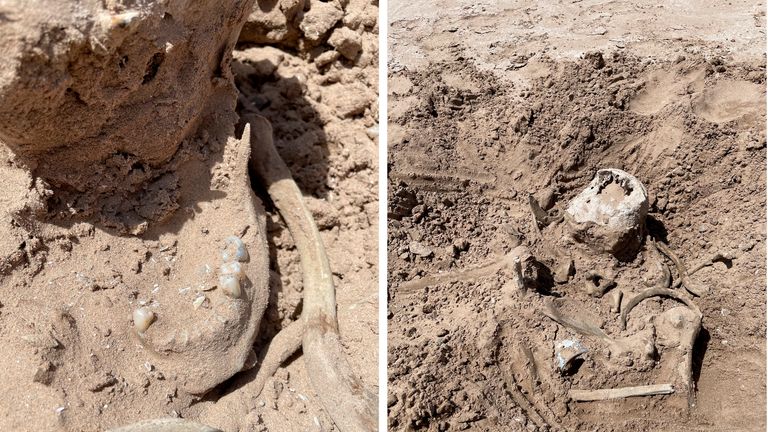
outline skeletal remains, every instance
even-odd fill
[[[611,309],[623,331],[631,331],[626,327],[633,309],[645,300],[655,297],[664,297],[679,301],[683,305],[670,308],[648,320],[644,330],[626,336],[610,335],[600,326],[577,314],[562,312],[558,306],[559,300],[552,301],[544,297],[541,312],[558,324],[584,337],[589,343],[572,338],[556,341],[553,354],[553,363],[560,374],[567,374],[577,359],[602,346],[606,348],[610,359],[624,359],[628,353],[636,353],[652,362],[657,358],[659,346],[664,349],[666,361],[672,363],[666,376],[671,382],[648,385],[603,389],[568,389],[569,399],[578,402],[672,394],[683,390],[689,407],[694,404],[694,388],[692,368],[694,345],[701,328],[702,313],[684,291],[673,289],[681,285],[692,296],[704,296],[709,291],[695,284],[690,277],[696,271],[717,261],[728,262],[734,258],[729,254],[715,254],[690,271],[670,248],[647,234],[645,220],[649,208],[646,189],[634,176],[617,169],[598,170],[591,184],[570,202],[562,216],[545,212],[529,194],[532,223],[532,245],[519,245],[499,259],[472,269],[453,271],[408,282],[400,287],[400,293],[410,293],[422,288],[457,280],[469,280],[506,269],[520,295],[528,295],[531,281],[526,275],[539,264],[530,249],[539,241],[543,251],[553,251],[555,260],[554,283],[567,284],[575,277],[583,281],[582,294],[598,298],[610,292]],[[633,287],[617,287],[618,276],[611,268],[574,269],[574,257],[584,253],[595,259],[605,255],[620,258],[633,257],[643,248],[648,258],[646,262],[658,269],[658,275]],[[541,427],[558,429],[557,416],[545,405],[535,401],[536,385],[520,381],[502,368],[500,372],[504,379],[511,398]],[[531,348],[519,340],[510,347],[524,363],[508,365],[520,377],[540,377]],[[673,276],[664,258],[671,260],[676,272],[673,284]],[[514,330],[504,328],[507,338],[515,340]],[[567,248],[557,241],[558,234],[566,239]],[[634,294],[632,288],[644,288]]]
[[[681,260],[664,244],[650,237],[644,242],[647,231],[645,220],[648,209],[647,194],[644,187],[637,179],[621,170],[599,170],[592,183],[569,204],[563,217],[547,214],[529,194],[532,219],[532,247],[539,241],[543,253],[551,250],[555,259],[554,283],[565,284],[582,277],[581,294],[599,298],[610,292],[610,308],[619,322],[619,328],[630,335],[608,335],[601,325],[591,322],[586,313],[563,312],[558,305],[568,298],[540,297],[542,314],[563,327],[583,337],[586,342],[570,337],[537,345],[532,341],[525,342],[515,337],[516,326],[502,326],[501,333],[510,344],[499,347],[516,362],[498,368],[509,394],[535,425],[548,430],[562,430],[551,404],[539,401],[548,387],[565,385],[557,377],[569,374],[579,358],[589,355],[590,350],[609,359],[627,359],[626,355],[634,353],[655,365],[662,348],[667,366],[661,365],[661,375],[670,381],[656,384],[600,389],[567,389],[568,398],[575,402],[591,402],[623,398],[673,394],[684,390],[689,408],[695,403],[692,365],[694,345],[701,328],[702,314],[694,302],[683,291],[672,289],[681,285],[693,296],[705,295],[708,291],[694,284],[689,277],[700,269],[717,261],[729,263],[733,256],[726,253],[715,254],[688,272]],[[632,287],[617,287],[618,275],[609,268],[580,269],[578,263],[574,269],[574,258],[583,252],[594,260],[606,254],[627,259],[644,247],[647,255],[655,252],[657,260],[646,260],[658,269],[659,276]],[[683,304],[646,319],[644,326],[627,329],[627,323],[634,308],[646,299],[660,296],[675,300]],[[521,263],[518,256],[525,250],[526,268],[538,262],[525,246],[519,246],[495,264],[484,265],[479,268],[498,269]],[[541,355],[553,355],[554,369],[560,372],[553,377],[541,376],[534,349]],[[443,273],[438,279],[426,277],[427,283],[456,279],[473,271]],[[528,282],[521,271],[512,271],[513,286],[525,286]],[[662,257],[669,259],[677,270],[676,282]],[[523,287],[523,296],[512,299],[534,301]],[[559,235],[568,240],[565,247],[555,239]],[[572,300],[570,309],[578,309],[579,298]],[[647,288],[633,294],[632,288]]]
[[[335,294],[329,264],[315,224],[288,169],[273,146],[271,126],[265,118],[255,116],[250,119],[255,128],[246,125],[242,139],[233,143],[237,148],[237,168],[246,180],[249,167],[258,176],[288,227],[300,254],[304,289],[302,318],[279,333],[271,343],[250,389],[258,395],[266,381],[284,361],[302,347],[308,376],[319,398],[338,428],[343,431],[371,431],[376,429],[376,412],[375,397],[351,371],[341,347],[336,316]],[[264,274],[267,258],[264,211],[252,192],[249,181],[241,181],[235,187],[241,191],[233,194],[232,205],[244,205],[243,217],[251,223],[250,236],[226,238],[219,273],[219,287],[224,292],[215,298],[208,329],[198,327],[198,332],[189,331],[181,341],[178,336],[183,330],[167,333],[152,333],[152,328],[164,319],[143,307],[133,312],[137,335],[148,349],[158,354],[155,359],[165,368],[169,368],[185,378],[188,392],[202,392],[243,368],[255,337],[255,332],[266,304],[268,279]],[[217,430],[190,421],[169,419],[157,419],[115,429],[114,432],[149,432],[172,431],[208,432]],[[210,374],[210,364],[231,363],[228,373]],[[211,292],[212,297],[218,293],[217,289]]]
[[[615,169],[599,170],[590,185],[570,202],[566,210],[566,222],[565,233],[578,244],[584,244],[594,253],[606,253],[619,256],[635,253],[642,246],[646,231],[645,220],[648,210],[647,193],[644,186],[634,177],[623,171]],[[682,354],[683,362],[680,372],[683,384],[687,392],[689,407],[693,404],[694,389],[692,371],[692,359],[695,340],[700,331],[702,315],[697,306],[681,292],[672,289],[672,274],[662,259],[656,259],[656,265],[661,274],[657,280],[645,281],[644,285],[649,287],[626,299],[624,291],[616,291],[612,301],[612,310],[619,315],[621,328],[626,329],[629,315],[633,308],[646,299],[660,296],[676,300],[684,304],[687,308],[674,308],[666,311],[652,320],[655,326],[655,338],[670,348],[674,347]],[[654,357],[656,349],[653,342],[640,336],[619,338],[610,337],[598,326],[576,316],[568,316],[560,312],[553,302],[548,302],[542,313],[559,324],[609,347],[611,353],[635,349]],[[634,396],[642,396],[673,393],[676,389],[670,384],[595,390],[570,390],[569,394],[574,401],[591,401]],[[663,243],[649,237],[645,246],[671,260],[677,271],[678,279],[674,286],[682,285],[693,296],[707,295],[708,290],[695,285],[681,260]],[[600,297],[616,285],[613,275],[606,275],[595,270],[587,270],[585,274],[588,281],[586,293],[590,295]],[[694,270],[697,270],[715,260],[732,259],[730,255],[717,254]]]
[[[540,243],[542,251],[552,251],[556,262],[553,277],[555,284],[566,284],[578,277],[582,278],[581,293],[598,298],[610,293],[611,308],[622,331],[631,331],[626,327],[633,309],[645,300],[655,297],[671,298],[683,305],[668,309],[648,320],[644,330],[625,336],[608,334],[601,326],[578,314],[562,312],[558,306],[559,299],[544,296],[541,312],[559,325],[589,339],[589,344],[573,338],[555,341],[552,363],[561,376],[567,373],[576,360],[601,346],[606,348],[610,359],[621,359],[631,352],[654,362],[662,346],[670,369],[665,377],[672,382],[655,384],[604,389],[569,389],[567,393],[572,401],[582,402],[680,393],[687,394],[687,406],[694,405],[694,388],[692,368],[694,345],[701,328],[702,313],[685,291],[673,289],[681,285],[692,296],[706,295],[708,290],[693,283],[690,276],[700,269],[718,261],[729,263],[734,257],[727,253],[714,254],[690,271],[669,247],[648,235],[645,221],[649,206],[645,187],[633,176],[619,169],[598,170],[591,184],[569,203],[563,215],[548,213],[529,195],[532,224],[532,237],[528,246],[517,242],[509,253],[493,261],[470,268],[430,275],[402,284],[397,291],[402,295],[413,294],[427,287],[433,289],[450,282],[471,280],[503,271],[513,279],[508,284],[517,295],[511,301],[529,298],[539,262],[531,252],[536,243]],[[549,406],[536,401],[537,382],[546,381],[538,371],[532,348],[515,337],[515,326],[502,326],[501,332],[512,344],[501,349],[518,353],[511,356],[522,360],[499,368],[509,394],[537,426],[558,430],[557,417]],[[594,259],[602,256],[631,257],[644,248],[648,263],[658,270],[658,277],[643,281],[634,287],[617,287],[618,274],[609,268],[579,269],[574,267],[574,256],[583,253]],[[567,240],[569,251],[556,241],[558,234]],[[663,258],[670,259],[676,271],[673,284],[673,275]],[[634,294],[632,288],[644,288]],[[500,315],[499,320],[509,319]]]

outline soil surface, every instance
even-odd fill
[[[390,430],[425,430],[756,431],[765,429],[766,177],[764,7],[739,1],[725,7],[697,3],[574,1],[507,5],[453,1],[434,9],[423,2],[390,2],[388,175],[389,420]],[[647,189],[650,207],[638,249],[616,257],[573,241],[565,209],[602,168],[619,168],[637,177]],[[672,383],[673,394],[577,403],[571,391],[614,388]],[[620,313],[639,292],[667,286],[692,308],[670,297],[652,297],[636,304],[623,329]],[[587,350],[561,373],[555,358],[563,341],[576,341]],[[519,286],[513,258],[526,249],[532,257],[523,261],[523,290]],[[688,346],[697,308],[702,312],[701,327],[691,350]],[[568,320],[554,321],[553,308]],[[680,267],[663,250],[679,258]]]
[[[247,178],[236,142],[244,129],[231,105],[219,100],[221,109],[208,111],[199,130],[183,141],[167,166],[147,171],[137,164],[115,155],[114,172],[103,169],[110,182],[124,181],[131,194],[89,212],[73,211],[79,204],[76,191],[60,191],[28,173],[5,146],[0,146],[0,328],[4,355],[0,357],[0,391],[7,395],[0,404],[0,429],[19,431],[98,431],[156,417],[186,417],[226,431],[307,430],[335,430],[307,378],[300,352],[288,361],[256,396],[246,385],[258,369],[257,362],[276,333],[301,315],[302,282],[299,257],[289,232],[259,184],[254,184],[257,219],[250,222],[241,210]],[[318,224],[333,271],[341,337],[352,368],[374,392],[377,385],[377,159],[378,5],[373,1],[257,1],[235,52],[231,66],[239,94],[236,113],[264,115],[273,125],[276,146],[290,168]],[[245,372],[225,380],[232,367],[231,351],[202,363],[190,363],[196,341],[205,340],[223,328],[239,330],[251,312],[212,287],[205,265],[217,267],[224,239],[231,234],[247,238],[265,234],[266,243],[249,243],[250,260],[243,265],[255,286],[263,279],[265,292],[246,296],[254,302],[269,299]],[[137,335],[131,314],[142,305],[155,312],[155,320],[143,336]],[[125,201],[141,217],[119,226],[111,223]],[[160,360],[146,345],[164,342],[170,354]],[[202,381],[223,382],[202,395],[194,385]],[[256,278],[248,270],[264,262],[264,277]]]

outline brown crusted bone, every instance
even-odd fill
[[[153,310],[157,316],[146,332],[137,335],[152,355],[152,361],[166,374],[171,373],[179,377],[181,387],[189,393],[202,394],[227,379],[242,369],[252,349],[261,318],[268,301],[268,279],[269,258],[266,236],[266,216],[260,201],[251,190],[247,166],[250,153],[250,134],[247,128],[240,140],[230,138],[224,153],[227,163],[222,166],[231,180],[224,190],[224,195],[183,224],[179,232],[178,254],[176,264],[181,270],[176,285],[188,287],[208,299],[211,307],[196,307],[192,296],[181,296],[176,289],[159,290]],[[215,273],[226,277],[234,266],[240,269],[238,284],[240,295],[235,297],[223,284],[219,277],[204,278],[197,269],[206,264]],[[247,262],[231,261],[222,251],[227,245],[227,239],[234,235],[249,249]],[[199,232],[203,226],[209,231],[207,244],[183,242],[186,233]],[[199,177],[202,170],[199,162],[192,161],[181,170],[189,170]],[[240,220],[236,226],[224,226],[221,220]]]

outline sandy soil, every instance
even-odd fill
[[[249,224],[232,201],[234,185],[245,178],[245,172],[236,171],[238,150],[231,144],[244,127],[225,111],[204,117],[200,130],[183,142],[168,171],[173,171],[172,185],[154,181],[130,198],[149,215],[132,236],[105,222],[104,208],[94,214],[71,212],[62,203],[44,181],[30,177],[3,145],[0,154],[0,225],[0,340],[5,348],[0,359],[0,391],[7,395],[0,404],[0,429],[19,431],[98,431],[146,419],[167,416],[195,419],[224,430],[335,430],[308,381],[300,352],[280,369],[258,397],[248,392],[247,381],[258,367],[255,361],[279,330],[300,316],[302,289],[299,260],[289,232],[258,185],[253,185],[267,212],[258,209],[269,249],[268,257],[251,257],[250,265],[269,262],[269,300],[248,367],[255,368],[224,382],[205,395],[192,394],[189,368],[199,368],[180,352],[158,361],[135,334],[131,314],[140,304],[152,308],[158,316],[145,337],[161,338],[180,323],[190,328],[190,343],[216,325],[206,317],[221,304],[222,294],[206,289],[195,295],[208,276],[198,272],[205,263],[215,266],[224,235],[252,235],[259,225]],[[273,19],[288,8],[275,2],[258,2],[250,19],[251,33],[235,49],[232,67],[239,93],[238,114],[255,113],[268,117],[274,128],[276,145],[292,171],[318,223],[333,270],[341,335],[353,369],[375,391],[377,384],[377,80],[377,5],[368,1],[295,2],[289,22]],[[316,27],[302,27],[302,17],[310,14],[310,4],[333,9]],[[215,379],[230,366],[228,356],[212,360],[201,373]],[[273,32],[290,33],[290,38],[253,41],[266,21]],[[201,295],[207,298],[198,309],[192,302]],[[185,336],[169,332],[172,345]]]
[[[763,5],[734,2],[725,7],[702,3],[577,1],[506,5],[453,1],[435,8],[421,2],[392,2],[390,7],[388,260],[389,264],[389,422],[391,430],[675,430],[765,430],[765,74]],[[570,200],[589,184],[598,168],[617,167],[635,175],[647,188],[650,204],[647,234],[638,252],[618,259],[567,241],[562,215]],[[662,282],[668,269],[673,288],[681,278],[673,262],[653,248],[652,241],[666,244],[690,270],[719,252],[729,256],[690,275],[691,283],[710,291],[698,298],[674,287],[702,311],[702,328],[693,350],[694,403],[690,408],[681,371],[687,352],[667,337],[664,319],[682,304],[670,299],[645,300],[632,311],[624,330],[614,309],[618,292],[623,294],[622,308],[636,293]],[[678,390],[671,395],[596,402],[574,402],[568,391],[669,383]],[[616,340],[643,342],[630,352],[616,355],[604,339],[580,334],[543,314],[551,300],[563,314],[583,319]],[[527,280],[533,284],[526,293],[515,289],[513,268],[504,258],[524,245],[542,266]],[[588,350],[574,368],[561,375],[555,365],[556,344],[566,339],[578,339]],[[549,223],[538,231],[531,217],[529,194],[546,210]],[[616,283],[602,296],[595,296],[590,271]],[[570,272],[561,270],[571,258],[575,264]]]

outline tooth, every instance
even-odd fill
[[[234,276],[239,280],[242,276],[242,266],[237,262],[228,262],[230,263],[225,263],[221,265],[220,270],[220,275],[230,275]]]
[[[224,262],[227,262],[233,259],[236,261],[243,262],[247,261],[249,257],[247,249],[245,245],[239,237],[235,236],[229,236],[224,240],[225,244],[224,250],[223,250],[221,255]]]
[[[155,315],[153,311],[146,307],[141,307],[134,310],[133,315],[134,326],[136,330],[140,333],[144,333],[149,327],[155,319]]]
[[[219,278],[219,284],[226,294],[232,297],[237,298],[241,296],[241,291],[240,282],[238,276],[231,274],[222,274]]]

